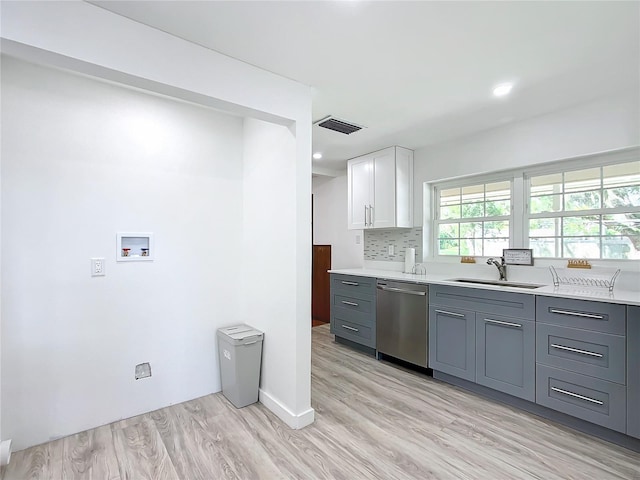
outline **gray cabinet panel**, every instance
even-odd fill
[[[480,313],[476,313],[476,382],[480,384],[529,401],[535,401],[535,322]]]
[[[539,364],[538,363],[536,375],[536,403],[605,427],[624,433],[626,429],[626,387],[619,384]]]
[[[535,295],[460,287],[456,287],[440,285],[431,285],[430,290],[430,304],[449,306],[498,315],[514,317],[530,320],[535,318]]]
[[[626,384],[625,374],[626,348],[624,336],[606,334],[592,331],[538,323],[537,328],[537,349],[536,356],[537,362],[618,383]]]
[[[475,382],[475,312],[451,308],[442,308],[438,306],[431,306],[429,310],[429,368]]]
[[[625,335],[625,305],[601,302],[551,297],[537,296],[536,301],[536,320],[540,322],[613,334],[620,335]]]
[[[330,332],[337,336],[368,347],[375,348],[376,344],[376,299],[375,278],[335,274],[331,274],[331,305]]]
[[[337,274],[330,274],[331,282],[331,290],[337,289],[344,290],[352,294],[359,293],[371,295],[375,295],[376,281],[378,279],[371,277],[367,277],[347,275]]]
[[[627,410],[628,414],[627,423],[627,434],[636,438],[640,438],[640,307],[634,306],[627,306],[627,352],[628,356],[627,375]]]

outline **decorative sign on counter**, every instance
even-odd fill
[[[532,249],[503,249],[503,256],[505,260],[505,264],[510,265],[523,265],[532,266],[533,262]]]

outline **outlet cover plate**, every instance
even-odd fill
[[[105,259],[103,258],[91,258],[91,276],[104,276],[106,275],[105,270]]]

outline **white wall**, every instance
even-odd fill
[[[364,235],[362,230],[347,230],[347,178],[346,173],[335,178],[319,177],[314,178],[313,184],[314,210],[313,228],[314,244],[321,245],[329,243],[332,247],[332,268],[336,269],[347,268],[361,268],[363,264]],[[359,236],[360,243],[355,242]]]
[[[215,334],[216,328],[238,321],[237,288],[239,277],[233,254],[242,237],[242,119],[194,106],[3,57],[2,94],[2,299],[2,355],[3,433],[14,440],[16,449],[220,390]],[[153,262],[115,263],[117,231],[154,231],[156,256]],[[107,276],[91,278],[89,268],[89,257],[105,257]],[[149,361],[154,375],[149,379],[134,381],[134,365]]]
[[[253,325],[266,332],[263,348],[263,364],[260,401],[275,411],[295,429],[313,422],[313,412],[310,408],[310,362],[297,362],[296,350],[282,345],[310,347],[310,300],[305,293],[311,290],[310,274],[300,276],[299,272],[309,272],[307,263],[311,249],[310,221],[305,225],[297,224],[300,205],[310,211],[310,163],[300,165],[295,162],[295,130],[253,119],[246,119],[244,125],[244,154],[243,237],[244,255],[242,265],[242,316],[249,319]],[[283,374],[291,365],[297,369],[297,376]],[[296,182],[296,175],[306,175],[306,186]],[[282,320],[293,317],[297,321],[293,324]],[[306,241],[293,247],[297,239]]]
[[[640,144],[640,100],[638,91],[620,93],[613,96],[512,124],[442,144],[422,148],[415,151],[414,180],[414,226],[421,226],[423,221],[423,183],[438,180],[538,164]]]
[[[301,287],[311,280],[310,226],[311,90],[307,87],[122,17],[85,2],[2,2],[2,52],[39,63],[67,69],[172,96],[237,114],[254,117],[288,126],[295,125],[295,151],[286,153],[294,156],[285,168],[295,168],[294,184],[286,187],[295,189],[295,195],[289,198],[295,203],[295,239],[286,234],[283,241],[296,258],[296,280]],[[308,390],[310,357],[310,329],[296,328],[303,316],[310,317],[310,289],[300,288],[295,298],[296,313],[276,320],[296,330],[296,341],[294,345],[274,335],[269,337],[273,347],[294,352],[293,358],[279,374],[293,379],[297,393],[294,404],[286,405],[284,409],[271,408],[286,420],[300,425],[313,416],[308,395],[299,394],[300,390]],[[274,391],[272,396],[286,403],[290,397],[289,391]],[[210,318],[218,315],[228,321],[224,308],[216,306],[209,314]],[[290,291],[283,289],[277,292],[281,302],[291,302]],[[3,390],[3,423],[7,418],[6,400],[10,394]],[[42,348],[56,353],[65,346],[43,344]],[[260,208],[269,211],[272,199],[264,198]],[[72,137],[77,141],[91,145],[94,139]],[[278,281],[281,276],[279,271],[271,271],[272,281]],[[183,285],[175,302],[187,295]],[[217,236],[225,231],[223,224],[217,223]],[[201,293],[209,295],[209,285],[202,284]],[[56,271],[48,275],[52,281],[58,277]],[[128,404],[131,399],[117,399],[119,403]],[[175,206],[166,206],[173,216]],[[51,185],[43,181],[43,187],[54,189]],[[7,290],[5,282],[3,296],[6,302]],[[124,186],[128,188],[131,181],[124,179]],[[2,337],[5,344],[7,335],[4,331]],[[31,383],[25,380],[24,386],[28,388]],[[9,433],[3,429],[3,436],[8,437]],[[69,136],[71,132],[65,131],[62,136]],[[50,431],[51,436],[60,432]],[[287,417],[293,411],[294,418]],[[87,210],[85,217],[91,218]],[[183,316],[185,306],[181,304]],[[117,297],[110,295],[113,302]]]

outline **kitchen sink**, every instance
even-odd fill
[[[514,288],[533,289],[540,288],[546,285],[531,284],[512,282],[507,281],[493,280],[471,279],[462,278],[460,279],[449,279],[448,281],[463,283],[473,284],[488,285],[510,287]]]

